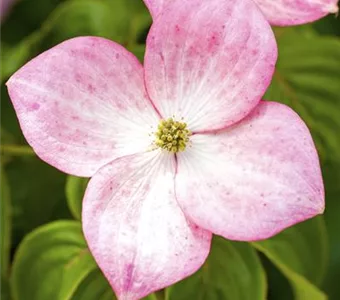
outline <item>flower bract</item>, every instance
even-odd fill
[[[331,13],[335,14],[339,12],[338,0],[252,0],[259,6],[266,18],[272,25],[281,26],[287,26],[303,24],[315,21]],[[149,9],[154,17],[161,12],[169,1],[167,0],[144,0]],[[223,1],[221,1],[219,6],[223,5]],[[247,11],[242,12],[246,15]]]
[[[191,275],[203,264],[209,252],[212,234],[218,234],[228,239],[250,241],[267,238],[294,224],[324,212],[324,192],[317,152],[308,129],[298,115],[285,105],[261,100],[272,78],[277,57],[277,46],[270,26],[254,2],[249,0],[175,0],[169,2],[165,9],[155,17],[147,39],[144,66],[128,51],[114,42],[98,37],[80,37],[68,40],[41,54],[26,64],[9,79],[7,86],[24,135],[39,157],[53,166],[69,174],[92,177],[85,193],[82,216],[84,234],[91,252],[116,293],[119,299],[138,299]]]

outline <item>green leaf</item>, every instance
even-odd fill
[[[1,140],[0,141],[1,151],[0,156],[1,154],[1,167],[3,167],[11,160],[11,156],[9,154],[8,156],[5,150],[4,152],[4,146],[6,145],[13,144],[15,140],[14,136],[11,133],[1,126],[0,133]],[[2,97],[2,103],[4,99]],[[2,105],[1,110],[3,107]]]
[[[130,19],[127,39],[126,43],[128,49],[133,46],[140,42],[145,45],[145,40],[146,36],[141,36],[146,29],[146,34],[152,22],[151,16],[145,5],[144,6],[143,1],[129,0],[109,0],[112,2],[120,1],[123,2],[129,14]]]
[[[294,295],[290,283],[286,277],[282,274],[266,256],[259,252],[259,255],[261,259],[262,264],[265,270],[267,278],[268,291],[267,300],[294,300]]]
[[[78,36],[85,36],[90,35],[104,37],[127,46],[129,48],[135,48],[142,31],[151,24],[151,18],[141,1],[109,0],[98,1],[96,0],[70,0],[61,4],[53,11],[48,19],[43,23],[41,28],[22,40],[20,44],[15,46],[6,45],[2,52],[2,56],[1,81],[8,77],[28,60],[39,53],[67,39]]]
[[[96,269],[89,274],[82,282],[73,296],[71,300],[92,300],[96,299],[105,300],[112,300],[116,299],[112,289],[100,270]],[[154,293],[142,299],[145,300],[156,300],[158,299]],[[60,299],[63,300],[65,299]]]
[[[1,86],[1,107],[0,111],[1,117],[1,144],[15,144],[19,145],[23,144],[27,144],[24,138],[12,104],[9,98],[6,86],[3,83]]]
[[[32,148],[28,146],[22,145],[19,146],[14,144],[2,144],[1,147],[1,154],[5,156],[34,156],[36,155]]]
[[[0,134],[1,141],[1,145],[6,144],[13,144],[15,140],[15,139],[11,133],[6,130],[6,129],[1,126],[1,136]]]
[[[8,44],[14,45],[27,36],[33,31],[38,29],[47,16],[52,12],[56,5],[64,0],[17,0],[12,2],[16,2],[12,8],[9,15],[5,22],[1,26],[1,38],[2,42],[4,41]]]
[[[6,278],[8,274],[9,268],[10,253],[11,239],[11,213],[10,192],[6,176],[1,165],[1,190],[0,213],[0,217],[1,225],[0,230],[1,230],[0,234],[1,240],[0,248],[1,260],[1,278]]]
[[[47,49],[52,45],[73,37],[81,35],[92,35],[104,37],[115,40],[117,42],[123,42],[127,32],[127,28],[129,23],[126,8],[123,2],[119,1],[109,2],[111,1],[81,0],[72,0],[66,2],[58,7],[53,13],[51,17],[45,22],[42,28],[45,32],[46,41],[44,41],[44,45]]]
[[[27,300],[27,295],[30,295],[30,299],[39,300],[91,300],[95,299],[106,300],[111,300],[116,299],[112,289],[97,265],[88,249],[82,233],[81,224],[76,221],[56,221],[40,227],[29,234],[24,238],[17,251],[14,259],[10,281],[13,299],[16,300]],[[156,300],[155,295],[153,294],[145,298],[145,300]]]
[[[293,108],[305,121],[311,130],[316,145],[322,158],[327,158],[328,155],[334,156],[336,154],[335,159],[340,160],[340,137],[339,133],[340,123],[339,113],[340,105],[339,97],[340,93],[340,86],[339,82],[340,74],[340,40],[335,38],[326,37],[322,37],[315,35],[308,36],[296,30],[290,29],[282,29],[276,32],[278,40],[279,52],[279,56],[277,65],[273,80],[265,96],[265,100],[279,101],[287,104]]]
[[[34,32],[33,34],[24,39],[22,42],[13,46],[2,49],[1,62],[2,67],[0,71],[1,71],[1,84],[4,81],[27,61],[39,52],[37,50],[37,46],[40,40],[40,35]]]
[[[214,237],[211,253],[202,268],[192,276],[174,285],[166,290],[166,300],[174,300],[172,299],[180,300],[195,299],[218,300],[222,299],[229,300],[254,300],[266,298],[266,280],[264,271],[255,250],[248,243],[234,242],[228,241],[219,237]]]
[[[143,63],[145,51],[145,45],[143,44],[139,44],[131,46],[130,46],[128,50],[134,54],[139,60],[142,64]]]
[[[6,48],[6,53],[2,55],[1,81],[10,75],[20,67],[28,60],[42,51],[47,49],[65,40],[76,36],[91,35],[104,37],[115,40],[122,43],[128,29],[128,20],[127,13],[123,4],[119,1],[109,5],[107,1],[85,0],[74,0],[62,3],[56,8],[48,19],[43,24],[41,28],[33,33],[23,40],[18,46]]]
[[[98,268],[89,273],[87,277],[83,280],[74,294],[71,300],[91,300],[95,299],[106,300],[113,300],[114,296],[113,292],[109,284]]]
[[[327,264],[328,256],[327,232],[322,217],[318,217],[292,227],[272,238],[264,241],[252,243],[254,247],[260,251],[285,275],[292,285],[296,299],[301,300],[307,299],[312,300],[326,299],[326,296],[317,288],[321,283],[325,274]]]
[[[66,185],[66,192],[67,202],[70,210],[72,214],[76,219],[81,220],[82,202],[87,184],[89,180],[88,178],[84,178],[72,176],[68,176],[67,178]]]
[[[77,288],[90,272],[96,269],[97,267],[87,247],[83,237],[80,223],[73,221],[58,221],[41,227],[26,236],[20,245],[14,259],[13,267],[10,281],[14,300],[25,300],[29,294],[31,299],[38,300],[54,299],[63,300],[70,299]]]
[[[329,236],[330,246],[330,261],[328,271],[324,281],[325,285],[325,290],[329,296],[330,299],[338,299],[340,294],[340,287],[339,283],[340,273],[340,241],[339,237],[340,227],[339,219],[340,213],[340,203],[339,199],[340,191],[340,184],[339,186],[340,178],[340,162],[330,161],[324,162],[322,166],[324,178],[326,195],[326,202],[325,221]]]
[[[12,213],[12,221],[13,247],[19,243],[23,236],[35,228],[47,222],[60,218],[71,218],[67,205],[64,192],[66,175],[62,173],[38,159],[37,157],[31,157],[19,157],[6,164],[6,173],[11,191]]]
[[[11,299],[10,294],[8,279],[1,276],[1,280],[0,299],[3,300],[9,300]]]
[[[316,31],[321,34],[326,35],[332,35],[339,36],[340,38],[340,17],[339,15],[335,16],[332,14],[326,17],[319,20],[311,24]]]

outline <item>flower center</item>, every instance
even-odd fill
[[[161,120],[158,126],[157,132],[155,134],[156,138],[155,142],[156,146],[157,146],[170,152],[175,153],[182,151],[184,151],[186,147],[189,140],[191,133],[186,127],[187,127],[186,123],[182,122],[174,121],[171,117],[166,120]]]

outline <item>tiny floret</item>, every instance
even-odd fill
[[[172,117],[165,120],[161,120],[158,126],[157,132],[155,134],[155,138],[156,136],[155,142],[156,146],[166,150],[173,153],[184,151],[189,141],[189,137],[191,134],[190,130],[187,129],[187,124],[183,122],[174,121]]]

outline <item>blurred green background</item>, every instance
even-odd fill
[[[68,38],[84,35],[102,36],[120,43],[129,49],[142,61],[145,47],[145,39],[151,23],[151,17],[141,0],[18,0],[2,22],[1,35],[1,300],[85,300],[114,299],[114,294],[92,258],[81,233],[80,215],[82,198],[87,180],[66,175],[39,160],[27,144],[21,132],[4,84],[9,76],[34,56]],[[320,155],[326,191],[326,211],[324,215],[295,226],[268,240],[254,243],[231,242],[218,238],[214,240],[212,252],[203,268],[191,277],[158,293],[151,295],[149,299],[187,300],[204,299],[257,300],[261,299],[290,300],[340,299],[340,76],[340,18],[329,16],[315,23],[291,28],[274,28],[279,46],[279,59],[273,80],[264,99],[286,103],[299,113],[311,130]]]

